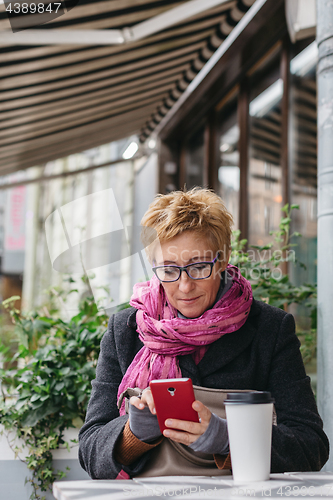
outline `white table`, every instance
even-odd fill
[[[270,481],[241,484],[235,484],[231,476],[208,477],[200,476],[191,477],[187,476],[179,476],[152,478],[135,478],[131,480],[101,480],[69,481],[55,482],[53,486],[53,495],[58,500],[117,500],[124,499],[177,498],[193,500],[214,499],[240,499],[246,497],[253,497],[260,498],[271,497],[278,498],[285,497],[314,499],[333,498],[333,473],[326,472],[296,473],[272,474]]]

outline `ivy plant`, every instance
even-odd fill
[[[44,498],[41,493],[51,488],[53,482],[64,477],[64,471],[53,471],[51,450],[74,445],[64,441],[64,430],[73,427],[81,427],[84,421],[87,403],[91,393],[91,381],[94,377],[101,339],[106,329],[108,318],[104,312],[99,311],[93,299],[88,297],[80,303],[79,312],[68,321],[55,317],[44,316],[36,312],[26,315],[21,314],[15,307],[16,297],[6,300],[3,304],[10,314],[24,341],[20,342],[15,358],[21,368],[1,370],[2,388],[2,400],[0,410],[0,422],[10,437],[15,454],[23,460],[31,472],[31,476],[28,480],[33,486],[32,500],[40,500]],[[23,446],[14,445],[18,437]],[[2,354],[6,357],[6,348],[2,348]],[[15,429],[15,436],[9,433]]]

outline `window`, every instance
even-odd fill
[[[291,81],[291,106],[290,110],[291,126],[291,158],[290,165],[291,187],[291,203],[300,205],[300,210],[294,210],[292,220],[292,230],[301,233],[302,237],[294,241],[299,244],[295,249],[295,258],[306,265],[306,269],[297,266],[291,266],[291,278],[295,284],[301,284],[305,282],[316,283],[317,267],[316,263],[317,257],[317,103],[316,80],[317,47],[315,41],[306,47],[291,59],[290,65]],[[296,314],[299,320],[305,316],[300,309]],[[309,325],[302,325],[304,328]]]
[[[193,134],[188,141],[186,146],[185,169],[185,181],[187,189],[190,189],[195,186],[203,186],[204,158],[204,127],[201,127],[198,131]]]
[[[218,136],[219,158],[218,168],[219,194],[223,200],[229,212],[233,215],[234,221],[234,229],[239,228],[239,200],[240,180],[239,157],[239,127],[237,121],[237,101],[238,93],[233,92],[232,96],[219,106],[218,115]]]
[[[280,51],[276,51],[268,61],[264,68],[260,68],[251,78],[251,89],[249,109],[250,120],[249,143],[249,161],[248,184],[249,208],[249,244],[263,245],[271,241],[270,231],[278,229],[281,216],[282,200],[281,148],[281,106],[283,91],[283,83],[280,77],[279,71]]]

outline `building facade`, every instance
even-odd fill
[[[218,50],[215,59],[202,77],[198,76],[192,83],[180,103],[158,127],[159,153],[160,191],[165,192],[177,188],[203,186],[211,188],[220,194],[234,218],[234,228],[241,230],[242,238],[248,239],[249,245],[263,245],[272,240],[270,232],[278,229],[283,214],[281,210],[286,203],[299,205],[300,209],[292,212],[292,231],[303,234],[295,248],[295,258],[304,263],[307,268],[291,265],[289,271],[295,284],[316,282],[317,236],[317,100],[316,78],[317,50],[313,29],[304,30],[295,42],[291,41],[287,22],[288,2],[278,0],[277,2],[256,2],[251,11],[242,20]]]

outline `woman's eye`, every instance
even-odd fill
[[[168,268],[164,268],[164,273],[167,275],[172,275],[177,273],[178,272],[174,269]]]
[[[207,265],[203,264],[197,264],[199,265],[195,265],[192,269],[199,271],[203,270],[207,268]]]

